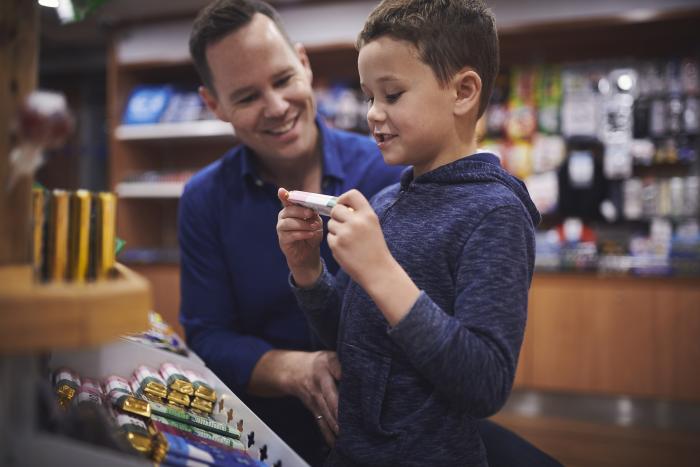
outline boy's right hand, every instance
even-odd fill
[[[322,265],[320,259],[320,246],[323,236],[323,224],[319,215],[312,209],[292,204],[288,200],[288,190],[279,187],[278,196],[284,207],[279,214],[276,228],[280,247],[286,258],[288,266],[298,287],[308,287],[314,284],[322,272]]]

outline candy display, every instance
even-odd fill
[[[52,379],[58,405],[66,411],[83,404],[88,404],[106,414],[112,431],[123,440],[135,455],[146,456],[154,461],[170,465],[197,465],[198,461],[208,466],[244,466],[267,465],[251,457],[248,447],[252,445],[254,434],[250,434],[248,446],[242,441],[242,419],[235,424],[221,423],[210,416],[217,400],[216,391],[211,383],[198,371],[184,370],[172,362],[165,362],[160,365],[160,373],[147,365],[138,365],[132,373],[132,382],[119,375],[111,375],[101,380],[81,376],[71,368],[61,367],[52,372]],[[182,404],[172,405],[169,393],[177,393],[187,397],[179,389],[190,392],[197,404]],[[267,452],[267,446],[263,446],[261,452]]]

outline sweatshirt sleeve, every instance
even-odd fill
[[[473,417],[487,417],[498,411],[508,398],[514,378],[526,322],[528,293],[534,261],[534,234],[532,225],[519,207],[509,206],[495,209],[487,214],[463,246],[455,273],[456,289],[453,315],[447,314],[423,291],[407,315],[389,331],[389,335],[403,350],[418,371],[432,383],[436,390],[458,407],[465,410]]]
[[[325,262],[322,258],[323,271],[316,283],[307,288],[297,287],[290,273],[289,282],[300,307],[304,312],[312,328],[325,346],[330,349],[336,349],[338,329],[342,304],[342,295],[349,280],[347,275],[340,269],[335,278],[328,270]]]

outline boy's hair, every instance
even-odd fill
[[[473,68],[479,75],[482,81],[478,118],[483,114],[488,104],[499,67],[499,45],[494,16],[482,0],[383,0],[371,13],[357,39],[356,45],[358,50],[371,41],[386,35],[396,39],[406,41],[415,46],[422,61],[431,67],[439,83],[444,86],[460,70],[466,66]]]
[[[271,19],[287,42],[292,48],[292,43],[283,27],[280,16],[272,6],[262,0],[215,0],[200,11],[194,21],[189,42],[190,53],[197,71],[204,85],[215,95],[212,75],[206,57],[206,50],[208,46],[215,43],[227,35],[238,30],[251,22],[255,14],[263,14]]]

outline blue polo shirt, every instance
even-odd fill
[[[281,206],[277,196],[277,187],[263,181],[256,171],[253,152],[245,146],[237,146],[198,173],[187,183],[179,205],[178,231],[181,253],[181,292],[180,321],[184,328],[188,344],[218,376],[284,439],[303,456],[305,448],[293,440],[305,428],[293,417],[302,404],[290,398],[270,399],[247,397],[245,392],[252,370],[261,356],[270,349],[318,350],[321,346],[312,334],[288,284],[288,269],[277,240],[276,223]],[[322,193],[337,196],[355,187],[369,198],[385,186],[397,182],[402,168],[386,166],[374,141],[364,136],[328,128],[317,118],[323,148]],[[320,249],[330,271],[335,272],[338,267],[325,240]],[[311,429],[317,429],[310,416]]]

